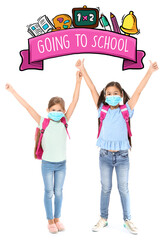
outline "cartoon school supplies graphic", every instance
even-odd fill
[[[28,31],[33,37],[41,35],[48,32],[52,31],[52,30],[54,27],[49,19],[46,15],[43,16],[38,18],[37,21],[39,22],[32,24],[28,25],[27,28],[28,26]]]
[[[26,31],[29,33],[34,37],[37,36],[44,34],[44,33],[38,23],[33,23],[35,24],[31,24],[27,25],[28,30]]]
[[[120,30],[117,20],[114,14],[110,12],[110,17],[112,24],[114,32],[119,33],[121,33]]]
[[[38,22],[40,26],[44,32],[45,33],[52,31],[52,30],[54,27],[50,20],[49,19],[46,15],[43,16],[37,19]]]
[[[73,21],[70,16],[66,14],[57,15],[53,18],[53,22],[50,22],[46,15],[39,18],[37,23],[31,24],[28,27],[28,31],[32,34],[34,38],[28,38],[28,44],[29,48],[19,52],[22,59],[19,70],[22,71],[29,69],[34,69],[43,70],[43,60],[51,58],[81,53],[91,53],[102,54],[119,57],[123,59],[123,63],[122,70],[133,69],[141,69],[144,67],[143,63],[143,59],[145,55],[145,52],[141,50],[137,50],[137,39],[129,36],[129,34],[136,34],[138,30],[136,25],[137,21],[132,11],[123,19],[123,23],[121,27],[122,31],[127,35],[121,34],[116,17],[111,12],[110,15],[111,23],[104,14],[99,14],[100,8],[88,8],[85,6],[82,8],[72,8],[73,16]],[[104,29],[91,29],[97,27],[99,23],[99,20]],[[72,26],[72,21],[75,27],[74,29]],[[60,30],[67,30],[65,31],[58,31]]]
[[[123,32],[126,34],[124,35],[128,35],[132,34],[131,35],[139,33],[139,30],[137,28],[137,21],[136,17],[133,12],[134,11],[130,11],[128,15],[127,14],[123,20],[122,26],[120,27]]]
[[[112,31],[110,24],[106,16],[102,14],[101,13],[101,17],[99,19],[101,26],[106,30]]]
[[[87,6],[83,6],[83,8],[74,8],[72,9],[73,19],[73,26],[76,28],[96,28],[98,26],[99,22],[99,10],[95,8],[87,8]]]
[[[52,30],[54,31],[62,30],[66,29],[69,29],[71,27],[72,21],[71,17],[69,15],[65,14],[60,14],[62,15],[57,15],[57,16],[53,18],[53,22],[55,27],[56,28]]]

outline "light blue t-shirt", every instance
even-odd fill
[[[99,137],[96,144],[99,147],[108,150],[127,150],[131,147],[130,146],[128,138],[128,132],[126,123],[124,118],[119,107],[117,109],[113,109],[113,110],[109,108],[109,109],[103,122]],[[134,110],[131,110],[131,109],[127,102],[126,104],[129,114],[130,119],[133,116]],[[100,117],[100,113],[103,106],[103,104],[101,104],[98,110],[98,118]]]

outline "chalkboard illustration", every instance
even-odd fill
[[[83,6],[83,8],[74,8],[72,9],[73,19],[73,26],[76,28],[96,28],[98,26],[99,22],[99,9],[93,8],[87,8],[87,6]]]
[[[131,33],[131,35],[140,33],[140,32],[137,27],[137,21],[136,16],[135,16],[133,11],[130,11],[129,14],[124,17],[123,20],[122,26],[120,27],[121,29],[125,34],[126,35],[130,35]]]
[[[72,21],[71,17],[69,15],[65,14],[60,14],[62,15],[57,15],[54,19],[53,17],[53,21],[55,28],[55,29],[52,30],[54,31],[62,30],[66,29],[69,29],[71,27]]]
[[[37,19],[37,23],[31,24],[27,26],[28,30],[27,31],[34,37],[50,32],[51,32],[54,27],[53,25],[49,19],[46,15],[43,16]]]

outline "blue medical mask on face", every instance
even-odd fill
[[[64,118],[64,114],[62,112],[58,111],[52,111],[48,113],[48,118],[49,118],[55,121],[59,121],[63,116]]]
[[[118,95],[115,95],[111,96],[106,96],[106,98],[105,102],[111,106],[115,106],[119,104],[121,102],[122,98]]]

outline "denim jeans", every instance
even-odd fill
[[[65,176],[66,170],[66,161],[58,162],[50,162],[42,160],[42,164],[41,166],[42,170],[42,174],[44,183],[44,202],[46,213],[47,219],[49,220],[55,218],[59,218],[61,215],[62,197],[62,193]],[[53,215],[52,200],[53,194],[55,195],[54,204],[54,217]]]
[[[124,220],[128,219],[129,220],[131,219],[130,210],[130,200],[128,186],[129,164],[128,150],[121,150],[117,152],[111,152],[107,150],[103,149],[100,149],[99,160],[100,160],[100,164],[101,186],[101,201],[100,205],[101,217],[105,219],[109,218],[108,217],[108,212],[110,197],[112,186],[112,177],[114,166],[116,171],[118,188],[121,200],[123,212],[123,216]]]

